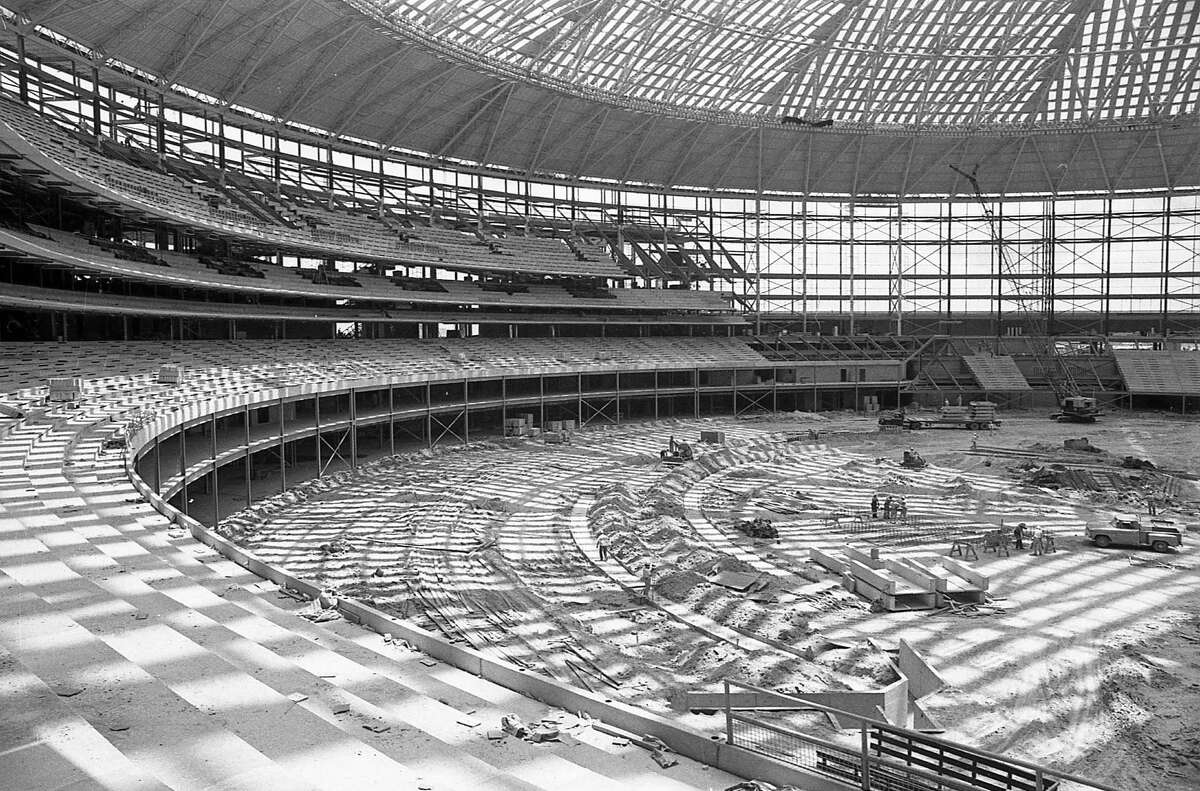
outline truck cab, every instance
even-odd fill
[[[1104,527],[1087,526],[1084,533],[1097,547],[1104,548],[1111,546],[1128,546],[1153,549],[1158,552],[1167,552],[1170,548],[1182,546],[1182,532],[1179,525],[1173,520],[1158,517],[1129,514],[1118,514]]]

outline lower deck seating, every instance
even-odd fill
[[[316,624],[302,617],[307,607],[271,584],[212,552],[148,505],[125,477],[125,455],[105,448],[132,409],[163,412],[256,388],[223,366],[252,359],[253,345],[55,344],[0,344],[0,390],[37,386],[59,368],[87,378],[88,397],[80,407],[49,404],[18,420],[0,418],[0,699],[5,717],[0,733],[0,787],[30,791],[95,788],[353,791],[364,787],[552,791],[566,777],[579,788],[688,791],[732,785],[740,778],[686,759],[668,771],[657,768],[640,749],[625,749],[577,715],[560,711],[343,620]],[[511,737],[498,744],[484,735],[510,713],[531,724],[547,718],[569,732],[559,741],[535,744]],[[313,377],[317,362],[336,356],[282,343],[272,357],[295,383]],[[162,387],[141,374],[169,356],[210,370],[178,386]],[[314,365],[288,369],[284,354]]]
[[[712,365],[762,366],[767,361],[740,338],[657,337],[653,338],[458,339],[173,341],[87,342],[0,344],[0,392],[45,385],[47,377],[78,377],[102,383],[156,372],[160,365],[179,364],[192,371],[218,371],[250,381],[268,379],[274,384],[297,384],[353,378],[443,374],[466,370],[509,370],[537,368],[567,372],[597,368],[697,367]]]
[[[1113,353],[1129,393],[1176,395],[1200,395],[1200,352],[1124,350],[1118,349]]]
[[[1031,387],[1011,356],[1003,355],[978,354],[974,355],[964,355],[962,359],[983,389],[992,392],[1005,392],[1028,391]]]

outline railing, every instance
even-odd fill
[[[835,779],[861,791],[1116,791],[1120,789],[1037,764],[989,752],[886,723],[883,719],[875,720],[739,682],[725,680],[726,743]],[[831,716],[844,729],[858,729],[858,744],[840,743],[797,731],[770,719],[766,711],[736,703],[747,694],[764,698],[775,712],[791,709],[821,712]]]

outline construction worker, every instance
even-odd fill
[[[655,568],[653,563],[646,563],[643,568],[642,578],[643,582],[642,597],[649,600],[652,590],[652,579]]]
[[[978,433],[973,433],[971,439],[971,450],[977,450],[978,444]]]
[[[600,535],[597,540],[598,555],[601,562],[608,560],[608,553],[609,545],[607,537],[604,535]]]
[[[907,505],[905,497],[901,497],[896,507],[896,512],[898,520],[904,520],[907,515]]]
[[[885,520],[892,520],[896,503],[894,498],[889,494],[884,503],[883,510]]]
[[[871,515],[872,519],[877,519],[880,505],[880,501],[878,493],[874,493],[870,501]]]
[[[1022,522],[1015,527],[1013,531],[1014,547],[1019,550],[1024,550],[1024,538],[1026,534],[1026,524]]]

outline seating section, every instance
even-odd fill
[[[1185,395],[1200,396],[1200,352],[1124,350],[1118,349],[1113,351],[1117,366],[1124,380],[1128,392],[1142,394]]]
[[[393,304],[400,302],[423,303],[447,306],[471,305],[538,308],[569,307],[582,309],[669,312],[709,312],[733,315],[728,296],[718,292],[653,289],[612,289],[616,298],[597,296],[574,296],[561,285],[546,283],[530,284],[525,292],[483,291],[478,281],[434,280],[402,277],[388,278],[362,273],[333,275],[328,272],[321,282],[314,282],[315,270],[302,270],[257,262],[214,267],[200,257],[162,250],[147,250],[129,245],[94,245],[89,238],[45,226],[31,226],[25,231],[0,228],[0,246],[111,276],[189,288],[201,287],[263,295],[338,298]]]
[[[322,205],[321,198],[293,188],[287,194],[273,195],[274,185],[239,174],[223,173],[192,163],[167,159],[150,168],[149,155],[131,148],[121,157],[109,155],[124,148],[113,142],[70,133],[52,121],[20,103],[0,98],[4,113],[0,128],[0,140],[39,165],[43,156],[60,172],[43,179],[52,186],[71,186],[88,191],[98,203],[111,202],[110,194],[147,215],[217,230],[251,241],[342,258],[388,261],[395,264],[439,266],[465,271],[505,271],[557,275],[585,275],[620,279],[628,277],[608,256],[581,259],[561,240],[510,236],[484,239],[479,236],[392,217],[377,217],[370,211],[336,209]]]
[[[345,791],[364,788],[553,791],[566,779],[579,788],[684,791],[731,786],[740,778],[684,758],[670,769],[660,769],[642,750],[593,727],[585,717],[553,708],[341,619],[314,624],[310,606],[208,549],[151,508],[125,479],[125,453],[105,449],[106,441],[137,409],[161,414],[195,402],[235,395],[258,384],[232,376],[223,353],[206,354],[198,343],[185,355],[214,365],[211,375],[192,375],[184,385],[163,388],[141,374],[162,347],[143,343],[143,357],[92,343],[77,347],[38,347],[22,380],[6,380],[0,389],[33,387],[51,373],[40,365],[73,352],[76,374],[105,373],[98,360],[138,366],[134,375],[85,383],[89,396],[81,409],[52,404],[30,408],[25,420],[0,419],[0,630],[0,689],[6,737],[0,756],[0,786],[27,791],[74,789],[315,789]],[[560,740],[536,744],[516,738],[488,739],[507,713],[527,723],[554,722],[563,731]],[[13,350],[3,343],[0,356],[11,361]]]
[[[990,392],[1014,392],[1032,390],[1031,386],[1019,369],[1014,359],[1008,355],[976,354],[974,355],[965,355],[961,358],[983,389]]]
[[[657,337],[653,338],[441,339],[333,340],[157,341],[0,344],[0,392],[44,384],[48,377],[83,377],[101,388],[158,370],[160,365],[178,364],[199,375],[277,386],[370,377],[451,375],[463,371],[507,371],[538,369],[551,373],[558,371],[700,367],[707,366],[760,366],[768,362],[739,338]]]

